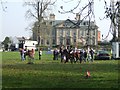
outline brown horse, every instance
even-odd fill
[[[34,54],[33,50],[29,50],[25,52],[25,55],[28,56],[29,59],[34,59]]]

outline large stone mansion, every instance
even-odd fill
[[[84,21],[80,20],[80,23],[77,23],[80,18],[80,17],[77,13],[76,16],[76,20],[69,20],[71,19],[63,20],[55,20],[55,16],[54,14],[50,14],[50,19],[46,22],[50,24],[51,24],[52,28],[50,30],[51,34],[50,32],[46,39],[41,36],[40,39],[40,45],[43,46],[50,46],[63,45],[67,46],[65,45],[97,45],[100,40],[100,31],[98,31],[98,26],[92,21],[91,21],[89,26],[89,21]],[[33,32],[33,40],[38,40],[37,33],[35,32]],[[41,33],[45,35],[45,31],[44,33]]]

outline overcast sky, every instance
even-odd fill
[[[30,20],[26,20],[25,15],[26,9],[27,11],[26,7],[23,7],[23,0],[7,0],[9,1],[5,0],[8,2],[3,5],[6,6],[7,6],[6,12],[2,11],[2,9],[0,6],[0,13],[3,13],[1,14],[0,15],[0,41],[3,41],[6,36],[10,37],[11,35],[12,37],[17,36],[21,37],[23,36],[27,37],[31,36],[31,32],[32,31],[24,29],[32,22]],[[105,11],[104,8],[104,0],[93,0],[95,1],[94,5],[95,19],[96,23],[99,28],[100,32],[101,30],[101,36],[103,33],[103,38],[107,36],[109,29],[109,27],[110,21],[105,19],[104,20],[100,20],[99,18],[103,18],[105,16],[104,11]],[[66,3],[62,1],[71,1],[69,0],[58,0],[55,7],[52,9],[54,10],[50,12],[53,13],[56,15],[56,20],[62,20],[60,19],[64,20],[68,19],[68,18],[73,20],[74,18],[75,20],[75,15],[70,13],[68,14],[62,14],[58,13],[58,10],[60,10],[60,6],[63,5],[63,9],[68,10],[73,7],[77,4],[77,0],[72,0],[72,2],[70,3]],[[82,3],[81,6],[85,6],[86,5],[88,0],[81,0]],[[113,35],[108,35],[110,36],[106,39],[110,40],[112,36]],[[77,12],[81,9],[79,8],[75,11]]]

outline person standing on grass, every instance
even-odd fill
[[[41,60],[42,53],[42,49],[40,47],[39,52],[39,60]]]
[[[87,51],[85,49],[84,54],[84,62],[86,62],[87,56]]]
[[[31,50],[32,54],[32,59],[34,59],[35,51],[34,49]]]
[[[59,51],[56,47],[56,58],[58,61]]]
[[[27,51],[27,46],[25,46],[24,53],[24,58],[26,61]]]
[[[80,50],[80,62],[81,64],[84,56],[84,51],[82,50]]]
[[[67,46],[63,51],[64,56],[65,58],[65,62],[64,63],[68,62],[69,56],[69,52]]]
[[[94,52],[92,48],[90,50],[91,60],[93,63],[94,57]]]
[[[57,48],[55,48],[53,52],[53,60],[58,60],[58,57],[59,53]]]
[[[24,55],[24,50],[25,49],[21,48],[20,49],[21,60],[24,61],[25,60]]]
[[[89,62],[91,59],[90,51],[90,47],[88,45],[87,52],[87,61]]]
[[[21,61],[22,59],[22,48],[19,48],[20,55]]]
[[[63,52],[63,47],[64,46],[60,47],[60,52],[59,50],[61,57],[61,63],[62,63],[64,58],[62,57],[64,57]]]
[[[53,60],[56,60],[56,52],[54,48],[53,55]]]

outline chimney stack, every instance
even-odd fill
[[[55,20],[55,15],[54,14],[50,14],[49,20],[50,19],[51,20]]]
[[[78,13],[76,13],[76,17],[75,18],[76,20],[80,20],[80,14]]]
[[[76,13],[76,18],[74,19],[79,20],[80,20],[80,14],[78,13]]]

